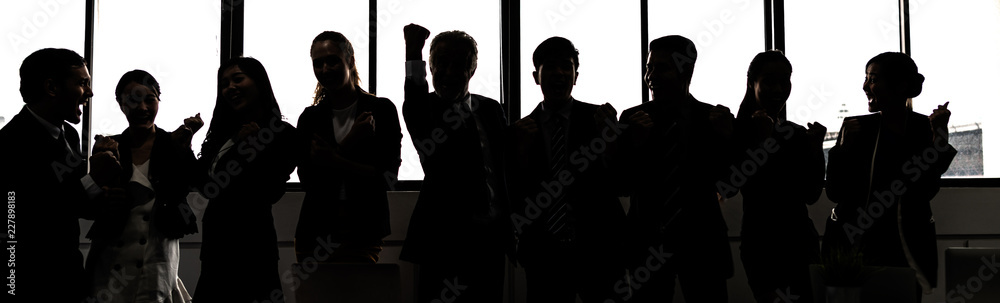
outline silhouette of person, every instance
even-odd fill
[[[5,173],[0,174],[0,188],[7,197],[9,224],[16,226],[7,236],[8,252],[16,257],[15,261],[7,263],[7,272],[14,276],[15,286],[5,295],[8,299],[31,298],[48,302],[78,302],[90,286],[83,267],[83,256],[79,248],[80,228],[78,218],[91,218],[93,209],[122,193],[109,188],[122,169],[112,152],[96,153],[89,158],[91,169],[89,175],[77,132],[70,124],[81,123],[82,107],[93,96],[87,62],[72,50],[47,48],[33,52],[24,59],[20,68],[20,93],[26,105],[0,131],[0,140],[6,144],[0,151],[0,157],[4,163]]]
[[[948,102],[937,107],[929,117],[912,111],[908,101],[921,93],[924,76],[918,72],[915,62],[905,53],[887,52],[874,56],[866,65],[866,75],[863,89],[867,97],[870,114],[845,118],[835,146],[829,151],[826,192],[830,200],[837,204],[828,220],[823,243],[823,254],[853,248],[863,254],[865,265],[907,267],[915,269],[918,283],[926,295],[936,285],[938,268],[935,225],[929,201],[938,193],[940,176],[946,172],[957,151],[948,143],[947,123],[950,117]]]
[[[780,114],[791,91],[791,64],[780,50],[770,50],[756,55],[750,64],[747,74],[747,89],[736,118],[734,139],[738,147],[726,184],[720,187],[720,192],[729,197],[734,196],[738,190],[742,192],[744,213],[742,225],[740,253],[749,283],[757,302],[772,302],[779,298],[797,296],[797,302],[812,302],[812,293],[809,278],[809,265],[818,261],[819,251],[819,238],[806,207],[816,202],[822,190],[825,172],[822,144],[827,129],[818,123],[808,123],[809,129],[785,119]]]
[[[631,200],[628,216],[634,229],[630,271],[632,275],[632,296],[624,295],[623,299],[640,302],[672,302],[675,279],[679,280],[685,300],[689,302],[727,302],[726,279],[732,276],[732,257],[727,238],[727,228],[721,213],[716,184],[728,169],[728,159],[733,148],[731,142],[733,115],[722,105],[713,106],[699,101],[690,94],[689,90],[697,53],[694,43],[681,36],[672,35],[658,38],[650,42],[644,78],[653,100],[624,111],[621,117],[627,124],[620,147],[623,177],[630,185]]]
[[[202,219],[203,239],[201,250],[201,275],[194,294],[194,302],[280,302],[284,300],[277,267],[278,257],[277,240],[271,208],[285,193],[285,184],[295,167],[295,148],[299,146],[294,128],[283,120],[266,71],[258,59],[239,57],[230,60],[220,66],[218,73],[218,87],[216,103],[195,174],[200,180],[199,191],[209,200]]]
[[[430,31],[418,25],[410,24],[403,28],[406,43],[407,75],[404,86],[405,98],[402,110],[408,131],[418,152],[425,175],[416,206],[412,214],[400,259],[419,264],[417,302],[443,301],[456,302],[499,302],[503,299],[504,254],[512,249],[513,234],[511,229],[504,174],[504,157],[506,120],[499,102],[468,92],[469,81],[476,71],[477,49],[475,40],[465,32],[453,31],[440,33],[430,43],[430,63],[434,92],[429,93],[421,52]]]
[[[297,125],[304,146],[298,172],[305,195],[295,236],[296,255],[299,262],[311,257],[318,262],[374,263],[378,261],[384,238],[390,233],[388,201],[386,193],[401,164],[400,151],[402,135],[395,106],[389,99],[377,97],[362,90],[351,43],[341,33],[329,31],[319,34],[313,41],[310,52],[316,77],[319,81],[313,106],[307,107],[300,116]]]
[[[93,240],[87,259],[87,271],[93,278],[89,297],[104,302],[185,302],[190,301],[190,296],[178,276],[180,253],[180,237],[197,232],[196,218],[187,201],[191,180],[187,174],[194,169],[196,159],[191,149],[191,136],[204,125],[199,114],[184,120],[182,125],[173,132],[168,132],[153,124],[159,108],[160,85],[152,75],[142,70],[134,70],[124,74],[115,88],[115,97],[130,126],[119,135],[108,137],[99,136],[94,148],[95,152],[108,150],[119,154],[123,169],[119,180],[124,183],[128,198],[99,210],[87,237]],[[130,277],[129,281],[120,281],[118,277]]]
[[[514,123],[515,138],[508,177],[513,199],[513,224],[519,233],[518,260],[525,267],[528,302],[575,302],[578,293],[584,302],[601,302],[613,296],[615,282],[624,278],[624,268],[621,236],[625,231],[626,218],[612,180],[616,177],[611,171],[609,155],[615,148],[618,128],[616,111],[609,103],[599,106],[576,100],[571,94],[578,75],[578,52],[572,42],[562,37],[551,37],[542,42],[534,51],[532,58],[535,68],[532,75],[542,91],[544,99],[529,115]]]

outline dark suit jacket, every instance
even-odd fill
[[[333,124],[333,108],[326,102],[306,108],[299,117],[298,129],[302,145],[298,174],[305,192],[305,196],[296,231],[296,243],[314,240],[317,236],[364,241],[378,240],[390,234],[388,201],[386,193],[395,181],[401,162],[400,153],[402,136],[396,109],[391,100],[361,93],[357,101],[356,116],[364,112],[371,112],[375,122],[375,134],[356,142],[351,149],[341,152],[341,156],[360,164],[372,166],[376,171],[373,175],[362,175],[354,172],[321,166],[312,162],[309,156],[311,141],[316,135],[336,149],[339,145],[335,139]],[[338,196],[341,183],[345,188],[347,200],[341,201]]]
[[[275,119],[269,122],[258,122],[261,129],[256,135],[237,143],[219,160],[214,172],[215,176],[209,176],[208,172],[219,150],[203,150],[195,173],[199,180],[198,188],[209,200],[202,219],[203,225],[201,258],[204,270],[207,266],[248,266],[254,263],[269,269],[278,258],[275,232],[271,208],[285,193],[285,184],[295,167],[295,150],[298,145],[295,128],[286,122]],[[249,138],[255,138],[257,146],[249,142]]]
[[[908,248],[930,285],[936,285],[937,263],[936,233],[930,203],[940,188],[938,182],[958,152],[950,145],[932,143],[932,133],[928,117],[918,113],[910,112],[905,133],[901,137],[883,129],[880,135],[881,114],[872,114],[845,118],[845,121],[856,119],[862,128],[844,145],[838,137],[838,144],[829,151],[826,192],[829,199],[837,204],[835,210],[839,221],[829,224],[824,239],[823,248],[826,252],[835,247],[846,247],[851,245],[851,238],[861,242],[862,250],[872,265],[908,266],[902,248],[899,233],[900,228]],[[867,216],[874,221],[868,228],[859,221],[859,216]],[[885,206],[881,216],[876,215],[880,211],[867,209],[875,203]],[[857,227],[849,235],[843,226],[849,223]],[[897,210],[902,220],[896,221]],[[893,193],[894,182],[896,186],[898,193]],[[914,162],[914,158],[921,159],[921,163]],[[844,136],[843,128],[840,134]]]
[[[573,100],[566,143],[567,163],[564,169],[572,175],[566,179],[553,178],[544,133],[540,131],[526,149],[530,153],[525,157],[511,156],[509,177],[512,196],[512,211],[532,223],[515,220],[514,224],[521,223],[518,250],[518,260],[525,266],[539,265],[558,243],[544,223],[558,206],[542,207],[538,204],[553,199],[539,198],[540,195],[554,196],[560,194],[571,209],[566,213],[576,230],[576,236],[572,242],[573,252],[583,260],[621,264],[621,248],[624,243],[622,236],[625,232],[626,216],[619,199],[615,180],[619,177],[612,173],[610,152],[618,137],[616,125],[596,125],[594,115],[599,106]],[[539,108],[528,115],[541,127],[543,112]],[[542,215],[533,215],[532,207],[539,209]]]
[[[788,244],[805,242],[818,249],[818,235],[806,207],[815,203],[822,191],[825,173],[825,160],[821,146],[807,135],[807,128],[790,121],[783,121],[772,127],[771,135],[765,138],[758,136],[757,127],[748,113],[741,113],[735,124],[734,139],[738,144],[733,161],[727,172],[728,178],[721,180],[731,187],[721,193],[730,197],[735,195],[737,189],[743,193],[743,207],[744,211],[741,234],[745,242],[749,240]]]
[[[405,98],[402,110],[407,129],[421,159],[421,165],[425,175],[419,197],[411,218],[401,258],[415,263],[462,264],[469,259],[481,260],[484,256],[494,253],[502,254],[506,250],[512,249],[513,235],[510,228],[509,211],[504,175],[503,149],[506,143],[505,130],[507,123],[501,106],[497,101],[478,95],[472,95],[472,110],[486,132],[492,158],[491,166],[496,182],[497,215],[490,217],[489,197],[480,136],[475,124],[470,120],[463,119],[464,111],[456,110],[455,104],[443,101],[434,93],[428,93],[427,83],[420,85],[407,80],[405,84]]]
[[[197,233],[196,218],[187,201],[187,197],[190,192],[190,185],[194,185],[188,173],[195,169],[196,160],[191,149],[177,145],[171,137],[171,133],[157,127],[150,157],[149,173],[156,197],[153,214],[151,221],[166,238],[178,239],[187,234]],[[98,213],[87,237],[94,240],[116,240],[123,231],[135,199],[131,197],[123,204],[113,204]],[[126,135],[127,131],[112,137],[119,145],[120,162],[122,166],[121,182],[128,183],[134,173],[132,165],[133,159],[129,146],[133,145],[131,136]]]
[[[717,181],[725,174],[733,146],[716,133],[709,119],[709,113],[713,106],[690,97],[680,101],[688,111],[685,115],[656,101],[649,102],[624,110],[620,118],[625,120],[639,110],[647,112],[654,124],[646,141],[642,141],[634,137],[633,131],[626,129],[621,146],[621,161],[623,177],[630,186],[631,200],[628,216],[635,231],[633,240],[638,253],[637,260],[643,260],[649,249],[664,245],[664,251],[673,251],[675,260],[680,267],[691,266],[696,270],[727,278],[732,275],[732,258],[727,236],[727,229],[717,198]]]
[[[4,171],[0,176],[0,188],[8,200],[8,217],[13,214],[15,229],[8,228],[7,239],[17,241],[15,249],[16,263],[12,269],[8,264],[7,274],[13,269],[16,275],[16,298],[44,298],[52,302],[72,302],[82,297],[83,291],[88,285],[83,274],[83,257],[79,247],[80,228],[78,218],[90,216],[86,212],[93,208],[80,180],[86,173],[86,166],[79,150],[80,139],[75,129],[68,123],[62,123],[66,139],[75,150],[76,155],[69,154],[66,150],[65,143],[52,138],[39,121],[24,108],[0,130],[0,140],[4,145],[0,150],[0,157]]]

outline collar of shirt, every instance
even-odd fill
[[[462,102],[470,109],[474,112],[474,108],[472,106],[471,101],[472,97],[471,93],[468,93],[464,100]]]
[[[576,100],[571,97],[567,104],[553,113],[552,111],[546,110],[544,101],[539,103],[538,107],[541,111],[541,115],[544,120],[539,122],[545,123],[550,120],[553,114],[556,114],[562,117],[564,121],[568,121],[572,108],[573,104]]]
[[[32,116],[34,116],[50,135],[54,139],[58,139],[60,133],[63,132],[62,125],[56,126],[50,123],[35,113],[29,106],[25,105],[25,107]]]

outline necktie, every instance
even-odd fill
[[[553,115],[551,120],[553,124],[553,131],[550,135],[551,152],[550,167],[550,180],[559,180],[559,174],[565,170],[567,157],[567,147],[566,122],[564,118],[558,115]],[[572,240],[573,236],[570,212],[572,208],[566,203],[565,192],[553,197],[552,210],[546,221],[546,225],[549,232],[559,241],[564,242],[568,242]]]
[[[477,131],[481,152],[483,159],[483,173],[485,180],[486,199],[488,203],[486,206],[485,214],[477,214],[477,216],[481,216],[480,220],[487,222],[495,220],[499,213],[497,209],[497,196],[496,191],[498,187],[494,170],[492,168],[493,161],[491,153],[490,143],[486,132],[481,122],[466,102],[460,102],[463,111],[469,113],[469,115],[465,122],[470,126],[475,127]]]
[[[73,157],[79,157],[79,152],[74,148],[73,147],[67,139],[65,135],[65,132],[63,128],[59,128],[59,135],[57,139],[58,142],[61,142],[65,149],[65,151]]]

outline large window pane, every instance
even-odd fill
[[[888,0],[847,0],[843,1],[785,1],[786,54],[793,66],[792,82],[793,88],[786,104],[786,113],[789,120],[804,125],[809,122],[817,121],[826,126],[830,134],[823,146],[827,149],[832,147],[836,137],[833,133],[838,132],[844,117],[867,114],[867,99],[862,89],[865,73],[865,65],[869,59],[880,53],[888,51],[900,51],[898,1]]]
[[[764,50],[764,30],[762,1],[753,0],[703,1],[668,0],[670,1],[649,1],[649,40],[668,35],[681,35],[691,40],[696,44],[698,55],[690,89],[693,96],[705,103],[726,105],[735,114],[746,91],[746,71],[752,58],[759,52]]]
[[[642,93],[641,59],[640,10],[638,1],[590,1],[578,3],[558,0],[526,1],[521,3],[520,61],[521,117],[527,116],[543,98],[540,88],[536,85],[531,74],[534,69],[532,55],[536,47],[548,37],[560,36],[571,40],[580,52],[579,77],[571,95],[582,101],[595,104],[611,103],[619,112],[641,103]],[[601,22],[597,20],[615,20],[612,22]]]
[[[200,113],[206,125],[192,140],[193,149],[198,153],[212,115],[216,93],[216,72],[219,65],[219,50],[220,6],[218,2],[193,0],[154,1],[115,0],[100,0],[97,9],[97,25],[95,34],[93,84],[94,91],[92,129],[94,134],[112,135],[120,133],[127,128],[128,124],[115,99],[114,90],[121,76],[128,71],[140,68],[150,73],[159,83],[162,91],[155,125],[172,132],[188,117]]]
[[[913,99],[914,111],[929,115],[938,105],[950,100],[949,108],[953,113],[950,120],[950,142],[960,153],[954,160],[945,176],[975,177],[979,176],[1000,177],[1000,125],[992,119],[1000,109],[996,96],[1000,95],[1000,34],[1000,4],[996,1],[984,0],[962,1],[911,1],[910,11],[912,56],[921,72],[926,78],[921,95]]]
[[[0,13],[0,25],[5,43],[0,46],[0,103],[0,128],[5,124],[25,106],[19,92],[20,82],[19,69],[24,58],[36,50],[47,48],[64,48],[72,50],[83,56],[84,41],[85,1],[48,1],[18,0],[16,1],[4,1],[3,9]],[[79,133],[82,124],[73,125]]]
[[[362,81],[362,88],[368,90],[367,81],[370,74],[369,61],[369,7],[367,1],[323,1],[317,0],[305,1],[272,1],[250,0],[245,2],[245,32],[244,55],[260,60],[267,70],[278,102],[283,114],[288,122],[295,125],[301,112],[312,103],[317,81],[313,73],[310,51],[311,43],[315,36],[324,31],[336,31],[342,33],[350,40],[355,51],[355,59]],[[298,173],[291,173],[290,182],[298,182]]]
[[[424,48],[424,61],[429,57],[430,38],[443,31],[458,30],[465,31],[478,42],[478,67],[470,82],[469,89],[471,93],[478,94],[500,101],[501,84],[500,77],[500,19],[499,2],[452,0],[427,1],[417,2],[393,0],[378,1],[376,17],[378,21],[377,79],[378,83],[377,96],[390,98],[396,105],[400,113],[400,120],[403,130],[402,164],[399,171],[399,180],[421,180],[423,175],[418,156],[406,130],[406,126],[401,114],[403,99],[403,86],[405,75],[405,51],[402,27],[410,23],[420,24],[430,30],[431,36]],[[428,68],[428,81],[431,81]]]

